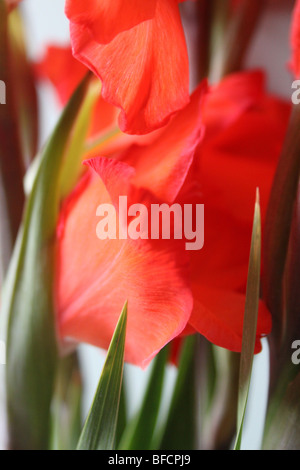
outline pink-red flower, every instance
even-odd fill
[[[153,142],[148,146],[130,146],[115,159],[99,157],[88,161],[89,170],[64,205],[59,226],[57,269],[57,301],[59,330],[62,337],[69,337],[78,341],[84,341],[106,348],[123,305],[127,298],[129,310],[125,356],[126,360],[143,366],[167,343],[181,333],[186,326],[192,310],[193,302],[189,279],[189,259],[182,240],[109,240],[100,241],[96,235],[96,209],[102,203],[117,204],[119,194],[128,196],[129,204],[136,202],[149,204],[174,200],[181,189],[193,160],[195,150],[202,137],[200,106],[203,92],[200,88],[191,102],[164,130],[161,138],[153,136]]]
[[[125,355],[127,361],[144,366],[167,343],[177,336],[197,331],[217,345],[240,352],[250,243],[256,186],[260,188],[262,217],[264,221],[270,188],[288,121],[290,105],[265,94],[262,74],[254,72],[232,75],[206,93],[204,84],[194,92],[188,105],[170,119],[170,123],[158,133],[150,134],[148,144],[136,140],[133,145],[129,142],[119,151],[105,157],[96,157],[88,160],[85,175],[65,202],[61,214],[58,233],[57,276],[56,281],[57,319],[61,338],[87,342],[104,348],[108,345],[123,304],[128,299],[129,315]],[[96,235],[97,216],[96,209],[103,202],[117,205],[119,195],[127,195],[131,202],[146,203],[205,203],[205,242],[202,250],[187,252],[182,240],[99,240]],[[261,349],[260,338],[271,331],[271,318],[265,306],[261,301],[257,333],[256,352]]]
[[[145,134],[165,124],[170,117],[189,102],[189,68],[187,50],[177,0],[130,0],[126,2],[122,0],[83,0],[66,0],[66,14],[70,21],[71,41],[74,55],[103,81],[102,95],[105,100],[121,109],[119,120],[121,130],[131,134]]]

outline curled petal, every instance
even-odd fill
[[[131,134],[145,134],[160,127],[166,123],[170,116],[186,105],[189,101],[189,72],[187,50],[179,12],[177,4],[174,0],[161,0],[157,5],[154,18],[143,22],[128,30],[121,32],[111,41],[105,45],[98,43],[85,26],[71,22],[71,37],[74,55],[97,75],[103,82],[102,96],[107,101],[121,109],[119,124],[122,131]]]
[[[197,89],[191,97],[190,103],[173,117],[170,122],[154,140],[146,146],[136,145],[131,146],[119,158],[135,168],[135,175],[133,181],[136,186],[146,188],[155,194],[157,198],[170,203],[174,201],[186,181],[187,175],[192,164],[195,152],[204,135],[204,127],[202,121],[202,116],[203,100],[205,99],[207,90],[206,83],[202,83]]]

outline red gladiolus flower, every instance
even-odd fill
[[[296,78],[300,78],[300,1],[297,0],[294,8],[292,26],[291,33],[292,55],[292,62],[291,66]]]
[[[122,131],[131,134],[144,134],[154,130],[165,124],[172,114],[184,107],[189,102],[189,70],[186,44],[178,7],[178,0],[131,0],[126,2],[105,0],[99,2],[95,0],[66,0],[66,13],[70,21],[71,40],[74,55],[100,78],[103,84],[102,95],[105,100],[121,109],[119,124]]]
[[[288,121],[290,105],[264,94],[262,75],[258,73],[244,73],[229,77],[204,96],[203,86],[195,91],[188,106],[178,113],[160,133],[152,135],[152,141],[147,145],[132,144],[113,158],[94,158],[87,161],[87,172],[63,206],[58,231],[57,286],[56,290],[58,327],[61,337],[90,343],[103,348],[107,348],[123,303],[128,299],[129,313],[125,356],[127,361],[143,366],[167,343],[179,335],[197,331],[217,345],[236,351],[241,350],[243,316],[255,193],[256,186],[260,187],[262,219],[264,221],[271,183]],[[183,240],[167,240],[129,239],[99,240],[96,235],[97,207],[102,203],[113,203],[116,208],[119,195],[127,195],[130,202],[147,204],[160,203],[205,203],[205,241],[203,250],[186,252]],[[271,328],[271,318],[262,302],[260,306],[255,352],[260,352],[260,338],[269,333]]]
[[[157,240],[99,240],[96,235],[97,218],[95,213],[100,203],[116,204],[119,195],[127,195],[130,202],[150,204],[174,200],[180,189],[191,165],[196,146],[202,137],[202,127],[200,119],[200,104],[202,97],[201,88],[188,107],[181,112],[164,130],[162,138],[153,136],[153,142],[148,146],[130,146],[133,152],[123,152],[119,156],[119,161],[106,158],[91,159],[87,163],[91,168],[65,203],[59,226],[57,289],[58,323],[61,336],[91,343],[106,348],[109,342],[123,303],[128,298],[129,312],[125,353],[126,361],[144,366],[167,343],[183,331],[191,314],[193,302],[189,281],[189,259],[182,240],[168,240],[164,242]],[[138,158],[141,154],[146,158],[134,167],[129,163],[129,157]],[[154,158],[147,163],[148,156],[143,151],[149,152]],[[152,187],[146,188],[152,180]],[[83,236],[85,247],[82,251]]]

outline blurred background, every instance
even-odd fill
[[[289,30],[293,0],[270,0],[248,54],[246,68],[262,68],[267,71],[267,84],[269,91],[289,100],[291,96],[291,85],[292,79],[287,66],[290,55],[289,40]],[[30,58],[34,61],[38,61],[42,56],[48,43],[62,45],[69,44],[69,31],[68,22],[64,14],[64,0],[24,0],[21,10],[24,17],[27,40],[27,47]],[[267,396],[268,374],[268,350],[267,341],[263,341],[263,352],[255,357],[253,378],[245,430],[243,436],[242,449],[259,449],[262,435],[262,427]],[[90,346],[80,346],[80,353],[84,382],[84,395],[83,412],[85,416],[91,404],[104,361],[105,353]],[[40,110],[40,145],[43,144],[56,124],[60,111],[58,101],[51,84],[42,83],[38,90]],[[129,377],[130,412],[134,413],[141,400],[149,370],[143,371],[126,364],[126,371]],[[183,7],[184,23],[189,32],[188,37],[189,51],[191,58],[197,53],[197,48],[193,43],[194,27],[194,19],[187,2]],[[170,365],[167,383],[171,385],[175,377],[174,371]],[[168,387],[165,393],[167,399],[168,393]],[[6,367],[0,364],[0,368]]]

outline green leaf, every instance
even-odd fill
[[[114,450],[119,407],[123,373],[125,340],[126,334],[127,312],[127,301],[121,314],[108,350],[106,359],[94,399],[79,440],[77,450]]]
[[[261,250],[261,223],[259,199],[259,194],[257,189],[252,235],[249,263],[245,310],[244,316],[243,331],[242,346],[240,362],[239,383],[238,408],[237,425],[237,436],[235,446],[235,450],[239,450],[241,446],[242,433],[249,391],[250,385],[256,336],[258,311],[259,304],[260,282]]]
[[[56,227],[60,204],[61,173],[66,149],[70,134],[85,95],[87,79],[78,88],[63,112],[62,116],[41,156],[39,168],[27,203],[22,227],[19,233],[8,275],[5,281],[1,308],[7,335],[6,393],[10,447],[16,449],[48,449],[50,430],[50,407],[53,391],[57,360],[56,332],[54,316],[54,269],[56,233]]]
[[[267,423],[266,430],[264,435],[263,450],[299,450],[300,446],[300,402],[299,398],[300,394],[300,372],[292,381],[288,381],[287,385],[283,394],[279,394],[272,402],[272,418],[271,423]],[[297,369],[299,370],[299,365]]]
[[[124,369],[123,374],[123,378],[121,390],[120,395],[119,411],[118,416],[117,427],[116,432],[115,447],[118,448],[124,432],[127,426],[128,419],[127,398],[127,392],[126,387],[124,382],[126,382],[126,372]]]
[[[242,69],[247,52],[252,40],[259,21],[266,5],[266,0],[241,0],[238,5],[235,14],[229,16],[229,20],[223,26],[224,32],[222,36],[222,43],[219,38],[217,43],[218,47],[213,55],[213,62],[210,73],[211,81],[216,82],[225,76]],[[227,4],[228,0],[217,0],[216,8],[220,8],[224,9],[224,5],[218,4]],[[215,27],[220,28],[218,22]]]
[[[60,360],[58,366],[58,370],[56,380],[55,392],[52,401],[51,409],[52,411],[52,437],[51,450],[75,450],[82,428],[81,404],[82,398],[82,382],[77,353],[73,352]]]
[[[198,379],[197,386],[197,395],[198,399],[197,408],[199,411],[199,445],[200,449],[211,450],[227,450],[231,448],[232,440],[236,433],[237,411],[238,381],[239,371],[240,355],[212,344],[203,337],[199,335],[198,341],[197,362]]]
[[[166,364],[170,348],[166,347],[158,353],[153,362],[152,369],[148,384],[141,407],[137,415],[129,425],[126,430],[118,449],[129,450],[150,450],[160,407],[165,373]]]
[[[72,137],[69,142],[65,157],[65,163],[62,172],[62,176],[61,197],[63,198],[69,194],[69,193],[75,186],[82,170],[82,161],[85,150],[85,143],[88,132],[92,113],[96,100],[100,98],[101,92],[101,85],[99,81],[91,80],[82,106],[72,132]]]
[[[275,357],[275,363],[271,369],[271,374],[265,431],[264,430],[263,448],[270,449],[294,449],[300,446],[300,430],[297,424],[300,419],[299,399],[300,393],[299,360],[299,352],[294,350],[295,344],[297,348],[300,337],[300,320],[299,316],[300,306],[299,288],[300,270],[300,186],[299,186],[296,204],[295,204],[291,229],[283,283],[283,307],[285,319],[284,340],[280,348],[274,348],[274,342],[270,343],[273,362]]]
[[[196,334],[185,338],[182,348],[177,377],[166,422],[163,428],[160,439],[159,448],[162,450],[191,450],[195,449],[196,443],[196,408],[195,385],[195,362],[196,340]]]

